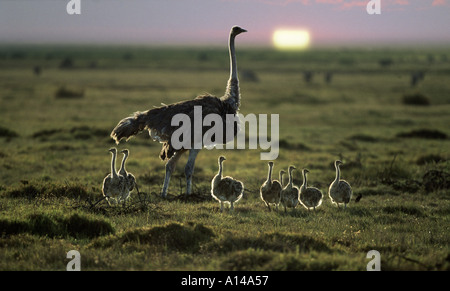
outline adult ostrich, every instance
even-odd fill
[[[235,116],[232,127],[233,133],[233,139],[237,133],[239,124],[237,115],[240,104],[240,94],[235,52],[235,37],[246,30],[238,26],[233,26],[230,32],[228,45],[230,58],[230,75],[224,96],[220,97],[213,96],[208,94],[199,96],[192,100],[178,102],[170,105],[166,105],[142,112],[137,112],[132,116],[122,119],[111,133],[111,136],[118,144],[122,138],[128,139],[143,130],[148,130],[151,137],[154,141],[158,141],[163,144],[160,156],[161,160],[166,161],[164,185],[161,194],[162,197],[166,197],[171,175],[175,168],[177,162],[184,152],[189,151],[189,156],[185,168],[186,184],[187,182],[186,195],[190,195],[192,190],[192,177],[194,170],[195,160],[200,149],[194,146],[194,138],[190,138],[192,142],[190,148],[173,148],[171,141],[172,134],[180,127],[171,125],[172,118],[176,115],[181,113],[187,115],[191,121],[191,137],[194,132],[194,106],[201,106],[202,119],[209,114],[215,114],[221,117],[224,132],[223,137],[230,137],[230,134],[225,134],[227,126],[226,117],[229,113]],[[202,125],[202,137],[205,132],[213,127]],[[214,142],[223,144],[231,140],[218,140],[216,136]]]

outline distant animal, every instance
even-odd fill
[[[126,181],[124,177],[119,175],[116,171],[115,165],[117,153],[117,148],[112,148],[108,151],[112,153],[111,168],[111,173],[106,176],[103,181],[102,190],[103,195],[110,205],[110,201],[116,201],[117,197],[121,197],[124,192],[126,188]]]
[[[352,189],[350,185],[347,181],[343,180],[340,179],[340,170],[339,166],[343,164],[340,160],[336,160],[335,162],[336,176],[335,180],[330,184],[328,193],[332,203],[336,204],[339,208],[339,204],[343,203],[344,204],[344,208],[346,208],[347,204],[349,203],[352,196]]]
[[[313,187],[308,187],[307,184],[307,173],[309,173],[309,169],[303,169],[302,171],[303,179],[303,183],[301,187],[300,188],[300,202],[305,208],[309,210],[313,207],[314,210],[322,204],[323,195],[321,191],[317,188]]]
[[[307,83],[311,83],[313,78],[313,72],[311,71],[306,71],[303,73],[304,79],[304,81]]]
[[[272,175],[273,167],[274,163],[272,161],[268,163],[269,167],[269,169],[267,179],[262,185],[260,189],[260,196],[261,198],[268,208],[269,211],[271,211],[270,204],[274,204],[277,208],[280,201],[280,195],[282,188],[282,186],[280,182],[276,180],[272,180]]]
[[[411,82],[410,82],[412,87],[416,86],[419,82],[423,80],[425,76],[425,72],[423,71],[416,71],[411,73]]]
[[[161,194],[162,197],[166,197],[171,176],[175,168],[175,166],[182,154],[189,150],[189,157],[185,167],[186,185],[186,195],[190,195],[192,191],[192,179],[196,158],[200,150],[194,144],[194,138],[189,148],[174,148],[171,141],[172,135],[179,127],[172,125],[172,118],[176,115],[181,113],[185,114],[193,121],[194,119],[194,106],[201,106],[202,112],[202,119],[209,114],[214,114],[222,119],[224,127],[223,141],[216,140],[216,143],[226,143],[232,140],[238,131],[239,123],[237,114],[240,106],[240,94],[235,52],[235,37],[246,30],[238,26],[233,26],[230,32],[228,45],[230,58],[230,75],[224,96],[218,97],[207,94],[188,101],[183,101],[169,105],[165,105],[142,112],[136,112],[133,116],[122,119],[111,133],[111,136],[118,144],[123,137],[127,140],[141,131],[148,130],[152,139],[163,144],[160,156],[161,160],[166,161],[164,183]],[[227,115],[232,115],[235,117],[232,124],[227,124],[226,120]],[[203,134],[213,127],[204,125],[201,129]],[[193,135],[195,131],[193,122],[191,122],[191,134]],[[227,133],[225,129],[231,127],[233,130],[233,134]]]
[[[358,203],[362,197],[362,194],[361,193],[359,194],[358,195],[355,199],[355,203]]]
[[[242,198],[244,189],[244,184],[240,181],[228,176],[224,177],[222,176],[223,168],[223,161],[227,159],[221,155],[218,160],[219,166],[219,170],[217,175],[212,179],[211,186],[211,196],[219,202],[221,206],[219,211],[223,212],[224,203],[230,203],[230,211],[234,211],[234,203],[236,203]]]
[[[41,74],[42,70],[43,69],[39,66],[34,66],[33,69],[34,74],[37,76],[39,76]]]
[[[333,74],[332,72],[326,72],[324,77],[324,81],[328,84],[330,84],[332,80]]]
[[[286,187],[282,189],[280,197],[280,204],[284,207],[284,211],[286,212],[286,208],[295,208],[297,205],[299,201],[299,191],[298,187],[294,186],[293,183],[292,171],[297,168],[294,166],[290,166],[288,170],[289,176],[289,181]]]
[[[120,176],[124,177],[126,182],[126,186],[120,198],[120,200],[124,201],[128,200],[131,191],[136,187],[137,191],[139,191],[138,190],[135,177],[133,174],[126,171],[125,166],[126,161],[129,155],[129,149],[125,149],[120,152],[124,154],[121,165],[121,167],[118,173]]]

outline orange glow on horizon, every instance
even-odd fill
[[[277,29],[273,34],[272,40],[275,47],[279,49],[286,50],[295,50],[306,49],[309,45],[311,40],[309,31],[305,29]]]

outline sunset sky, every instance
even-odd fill
[[[431,45],[450,44],[450,0],[381,0],[381,15],[369,15],[366,10],[367,0],[157,0],[81,0],[81,15],[68,15],[65,8],[69,0],[0,0],[0,43],[51,43],[92,44],[103,43],[161,45],[159,44],[223,45],[231,26],[237,24],[248,30],[246,37],[239,40],[242,45],[260,45],[271,46],[273,32],[277,29],[307,29],[310,33],[312,46],[335,45]]]

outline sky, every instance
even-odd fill
[[[381,14],[368,14],[366,7],[370,0],[124,0],[80,0],[81,14],[68,15],[66,7],[70,0],[0,0],[0,44],[20,43],[37,44],[55,43],[74,44],[133,44],[156,45],[221,45],[226,42],[230,28],[234,25],[238,25],[248,30],[246,37],[239,40],[241,45],[256,46],[271,46],[273,32],[278,29],[307,29],[311,35],[312,46],[353,45],[450,45],[450,0],[371,0],[381,2]]]

